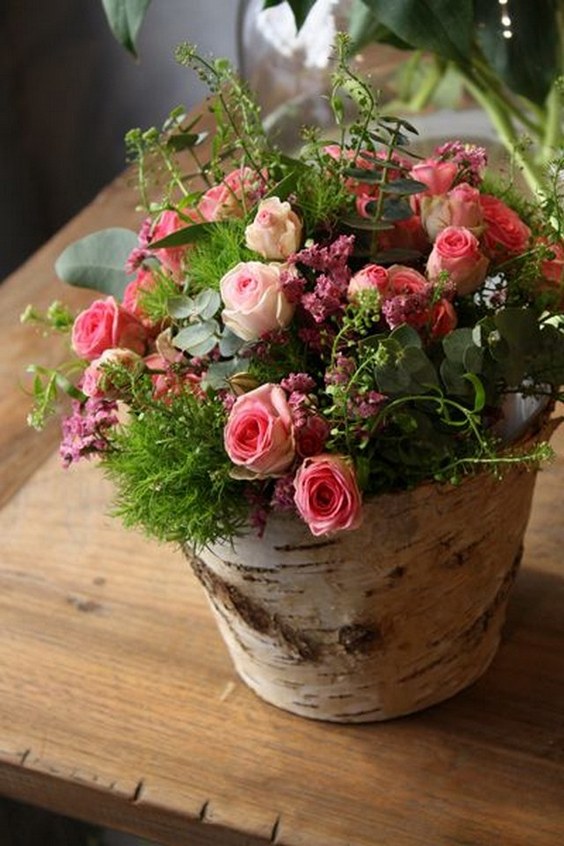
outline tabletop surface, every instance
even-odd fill
[[[561,492],[564,479],[564,426],[554,437],[557,459],[539,475],[522,569],[513,592],[501,649],[486,675],[466,692],[423,713],[383,724],[344,726],[313,722],[281,712],[257,699],[235,676],[200,587],[179,552],[127,531],[109,516],[112,492],[93,463],[62,471],[56,453],[57,433],[53,427],[38,435],[24,425],[29,403],[19,384],[29,361],[46,363],[46,345],[33,329],[18,325],[18,316],[29,301],[43,307],[56,297],[78,306],[92,296],[67,289],[55,279],[52,262],[65,245],[83,234],[111,225],[137,225],[132,189],[120,178],[1,287],[0,426],[0,793],[77,817],[146,836],[168,846],[255,846],[272,843],[284,846],[560,846],[564,841],[564,545]]]

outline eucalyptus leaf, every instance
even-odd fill
[[[219,345],[220,354],[226,358],[231,357],[237,353],[246,342],[226,327],[220,340]]]
[[[208,288],[198,293],[194,301],[194,305],[195,313],[198,314],[203,321],[208,321],[212,319],[221,305],[221,298],[218,291]]]
[[[167,309],[170,316],[175,319],[179,320],[189,318],[195,314],[195,304],[193,298],[186,295],[179,295],[171,298],[167,302]]]
[[[413,212],[408,203],[398,198],[397,197],[386,199],[383,205],[382,221],[387,222],[405,220],[409,219],[413,216]]]
[[[215,390],[228,386],[228,379],[236,374],[242,372],[242,365],[240,360],[234,358],[230,360],[222,362],[212,362],[208,368],[202,380],[202,386],[205,388],[211,388]]]
[[[427,190],[427,186],[423,183],[416,180],[408,179],[401,179],[381,184],[380,189],[383,193],[397,194],[402,195],[410,195],[420,193]]]
[[[59,257],[55,264],[56,273],[63,281],[74,286],[89,288],[122,299],[126,284],[133,278],[123,269],[131,252],[138,244],[137,233],[124,228],[110,228],[91,234],[68,246]]]
[[[209,321],[195,323],[188,326],[179,331],[173,338],[173,343],[175,347],[183,351],[187,351],[192,355],[204,355],[216,346],[218,338],[219,326],[216,321]],[[201,352],[202,348],[205,348],[205,352]]]

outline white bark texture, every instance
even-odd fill
[[[487,473],[468,478],[459,486],[427,484],[409,492],[380,496],[366,502],[363,524],[358,530],[316,539],[299,519],[288,515],[272,515],[261,540],[253,535],[200,551],[197,557],[186,550],[194,571],[203,585],[239,675],[261,698],[283,709],[311,718],[341,722],[364,722],[389,719],[425,708],[452,696],[476,680],[487,669],[498,647],[508,596],[519,566],[535,481],[536,472],[515,466],[500,480]]]

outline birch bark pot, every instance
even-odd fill
[[[486,472],[466,479],[458,486],[428,483],[411,491],[380,496],[367,501],[361,528],[329,537],[314,537],[299,518],[282,514],[271,515],[262,539],[250,534],[231,543],[218,543],[195,554],[185,549],[193,569],[204,588],[240,678],[263,699],[283,709],[310,718],[340,722],[364,722],[388,719],[417,711],[451,697],[479,678],[490,664],[498,647],[509,593],[519,566],[537,472],[515,465],[501,480]]]

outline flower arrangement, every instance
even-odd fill
[[[550,170],[542,197],[523,198],[510,175],[500,181],[487,172],[486,150],[450,140],[425,159],[410,151],[415,128],[404,119],[381,114],[369,86],[350,70],[343,36],[331,99],[338,135],[328,140],[312,127],[304,131],[304,148],[295,158],[283,154],[267,141],[252,97],[224,60],[207,61],[186,45],[178,49],[178,60],[197,70],[211,88],[212,139],[175,109],[162,130],[130,131],[126,142],[137,163],[144,218],[139,233],[112,228],[68,247],[56,266],[63,280],[100,289],[103,295],[76,316],[58,302],[43,316],[30,307],[24,318],[69,335],[73,358],[56,370],[33,366],[35,407],[29,419],[38,428],[58,406],[61,392],[71,396],[72,408],[63,415],[60,453],[65,466],[95,455],[117,487],[116,510],[126,524],[140,526],[159,539],[202,545],[250,530],[261,531],[271,512],[294,512],[316,536],[357,528],[362,519],[364,499],[430,482],[451,484],[486,467],[500,473],[510,462],[538,462],[551,452],[545,443],[526,452],[504,436],[504,410],[511,395],[557,400],[564,380],[564,215],[561,205],[560,162]],[[343,97],[352,99],[359,113],[352,124],[344,125]],[[160,199],[150,197],[158,183]]]

